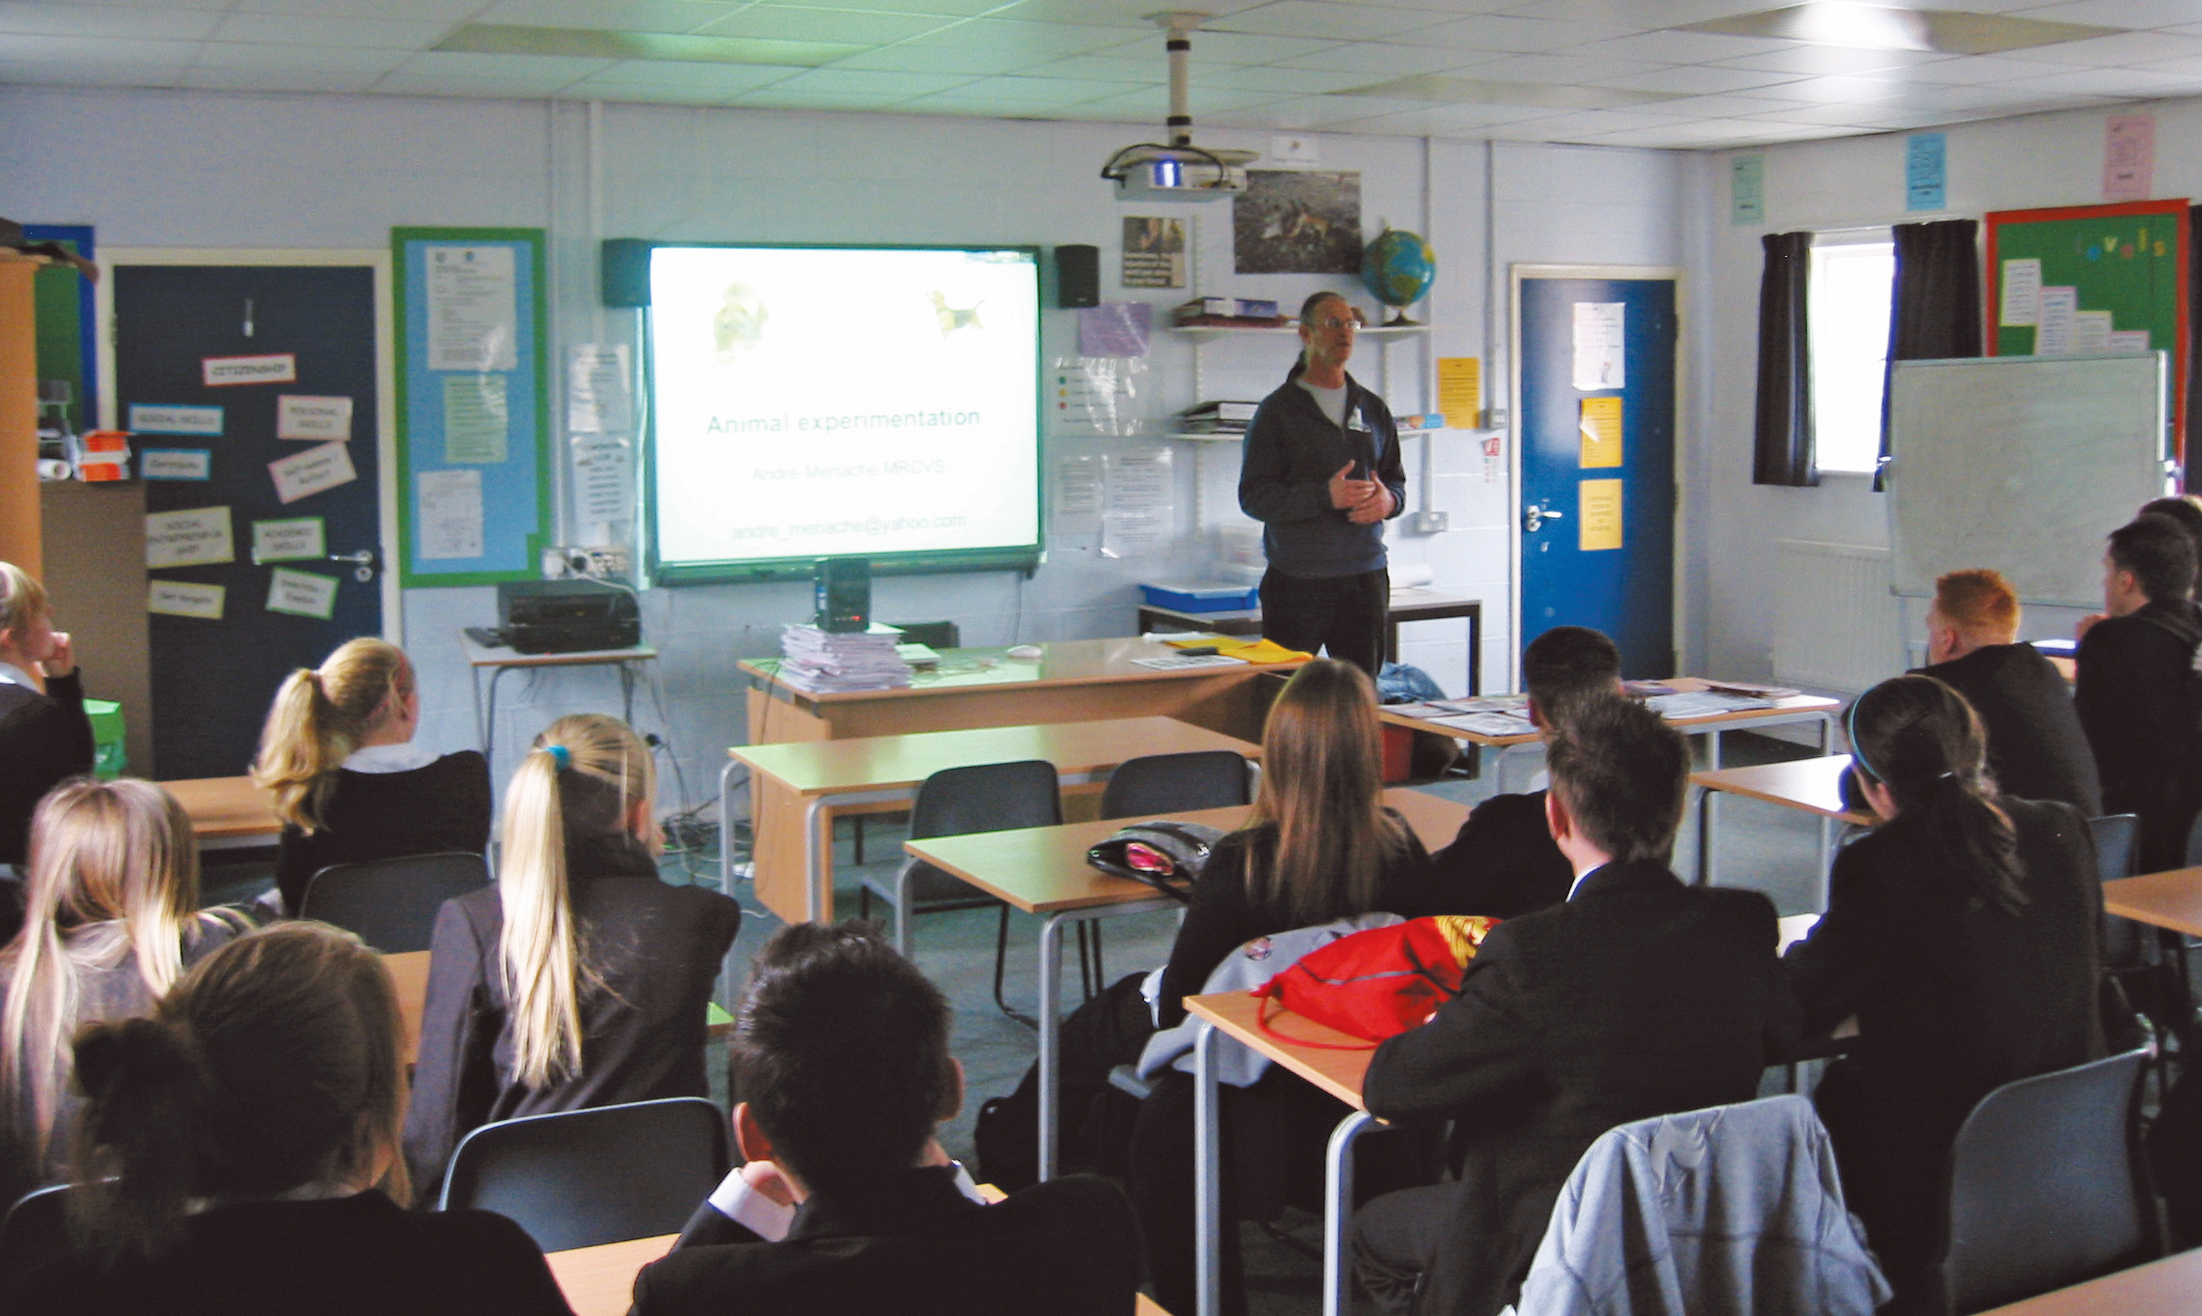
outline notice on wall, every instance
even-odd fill
[[[517,368],[517,300],[514,249],[508,246],[439,246],[426,248],[426,288],[429,369],[437,371],[509,371]]]
[[[1047,377],[1045,401],[1049,433],[1059,437],[1124,437],[1135,433],[1140,423],[1135,412],[1147,363],[1138,358],[1077,357],[1057,359]]]
[[[207,388],[296,381],[296,361],[294,353],[208,357],[202,359],[202,382]]]
[[[417,477],[418,494],[417,509],[418,556],[424,560],[478,558],[484,553],[484,521],[481,472],[476,469],[421,471]]]
[[[2153,187],[2153,141],[2155,122],[2152,114],[2136,114],[2110,117],[2106,129],[2103,195],[2105,200],[2141,200],[2149,197]]]
[[[1150,341],[1152,305],[1144,302],[1118,302],[1083,308],[1079,314],[1080,355],[1087,358],[1136,358],[1147,356]]]
[[[1572,330],[1573,352],[1573,387],[1584,392],[1625,388],[1625,303],[1580,303],[1573,303]]]
[[[1622,434],[1623,400],[1620,396],[1603,396],[1580,399],[1580,467],[1584,469],[1618,467],[1624,463]]]
[[[1624,481],[1620,479],[1581,480],[1579,487],[1580,497],[1579,550],[1584,552],[1618,550],[1624,545],[1623,516],[1623,499]]]
[[[227,563],[234,561],[234,547],[229,506],[153,512],[146,515],[146,566],[153,568]]]
[[[288,504],[312,495],[356,480],[357,474],[346,444],[328,443],[267,464],[279,501]]]
[[[626,434],[632,432],[633,420],[629,350],[625,344],[610,345],[578,344],[569,347],[567,377],[567,430],[573,434],[596,433]]]
[[[2122,354],[2145,354],[2151,350],[2150,330],[2146,329],[2135,330],[2115,330],[2109,334],[2109,352]]]
[[[1115,454],[1105,460],[1102,555],[1113,557],[1154,549],[1170,541],[1174,527],[1174,469],[1168,449],[1147,453]]]
[[[226,588],[222,586],[187,582],[153,580],[149,582],[148,612],[204,620],[220,621],[223,616]]]
[[[1052,508],[1052,525],[1057,534],[1091,533],[1099,529],[1103,510],[1104,459],[1096,456],[1074,456],[1061,458],[1056,465],[1056,485]]]
[[[1730,162],[1731,224],[1737,226],[1763,224],[1765,216],[1764,173],[1764,155],[1750,154],[1733,157]]]
[[[2076,349],[2077,327],[2077,288],[2070,286],[2046,286],[2039,289],[2035,355],[2071,355]]]
[[[1473,357],[1439,357],[1437,361],[1438,409],[1455,428],[1480,428],[1482,408],[1481,359]]]
[[[626,520],[631,516],[634,469],[631,443],[625,438],[605,434],[583,434],[572,438],[575,513],[582,522],[602,523]]]
[[[348,441],[351,437],[353,401],[350,397],[293,395],[285,394],[277,398],[277,438],[284,440],[315,441]]]
[[[256,564],[300,560],[320,560],[326,558],[325,521],[318,517],[252,521],[252,559]]]
[[[2018,327],[2038,324],[2042,270],[2041,261],[2037,258],[2003,260],[1998,302],[1999,325]]]
[[[1938,211],[1946,206],[1946,176],[1947,142],[1945,133],[1917,133],[1906,139],[1906,210],[1911,211]]]
[[[442,384],[444,435],[443,461],[448,464],[502,464],[508,458],[509,415],[506,376],[474,374],[443,377]]]
[[[1176,289],[1186,287],[1186,221],[1180,217],[1144,217],[1124,216],[1122,223],[1122,254],[1121,285],[1127,288]]]
[[[335,608],[339,583],[336,578],[287,568],[278,568],[272,572],[266,606],[266,611],[322,620],[331,619]]]
[[[2077,311],[2074,317],[2074,349],[2081,354],[2108,354],[2112,349],[2114,319],[2111,311]]]
[[[164,449],[148,448],[143,451],[139,460],[139,474],[145,480],[204,481],[211,479],[211,451],[200,449]]]
[[[224,408],[217,406],[188,406],[132,403],[127,410],[127,428],[134,433],[204,436],[220,436],[224,431]]]

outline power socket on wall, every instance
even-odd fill
[[[1441,509],[1415,513],[1413,520],[1413,528],[1417,533],[1432,534],[1446,531],[1449,527],[1449,514]]]

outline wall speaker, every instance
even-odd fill
[[[1092,245],[1072,244],[1056,246],[1055,255],[1059,307],[1067,309],[1094,307],[1100,304],[1099,269],[1099,248]]]
[[[602,242],[600,254],[600,290],[603,306],[615,308],[644,308],[651,304],[649,269],[652,242],[638,239],[607,239]]]

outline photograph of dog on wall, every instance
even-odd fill
[[[1359,173],[1347,171],[1254,171],[1248,171],[1249,188],[1233,201],[1235,271],[1240,274],[1359,274],[1362,259]]]

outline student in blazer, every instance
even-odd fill
[[[797,924],[781,930],[759,954],[730,1047],[740,1094],[733,1127],[745,1160],[700,1209],[670,1255],[642,1271],[634,1287],[637,1316],[711,1316],[752,1311],[801,1316],[865,1312],[937,1312],[973,1316],[1131,1316],[1139,1274],[1138,1237],[1125,1196],[1105,1179],[1076,1175],[1058,1178],[989,1206],[933,1137],[938,1123],[954,1114],[962,1100],[962,1070],[948,1050],[950,1010],[940,991],[868,927]]]
[[[703,1056],[708,997],[742,918],[736,901],[699,887],[667,885],[656,875],[651,752],[625,723],[600,715],[573,715],[552,723],[515,775],[508,796],[498,884],[445,903],[435,928],[413,1096],[405,1127],[406,1154],[423,1191],[439,1184],[457,1141],[480,1124],[521,1116],[708,1092]]]
[[[92,771],[95,749],[71,636],[53,629],[50,601],[40,582],[10,563],[0,562],[0,875],[25,863],[33,811],[47,792],[66,778]],[[11,935],[20,922],[21,897],[0,895],[0,933]]]
[[[1581,1155],[1599,1135],[1620,1123],[1752,1098],[1770,1042],[1785,1039],[1791,1014],[1778,978],[1776,911],[1759,892],[1687,887],[1668,869],[1668,855],[1682,811],[1690,758],[1682,737],[1647,709],[1617,698],[1584,704],[1550,742],[1548,816],[1555,840],[1576,869],[1576,884],[1566,903],[1502,923],[1485,939],[1457,997],[1438,1008],[1428,1023],[1379,1046],[1363,1080],[1364,1108],[1387,1121],[1455,1119],[1464,1155],[1457,1181],[1382,1195],[1355,1213],[1352,1240],[1357,1275],[1385,1310],[1448,1316],[1490,1316],[1512,1301],[1536,1251],[1561,1188]]]

